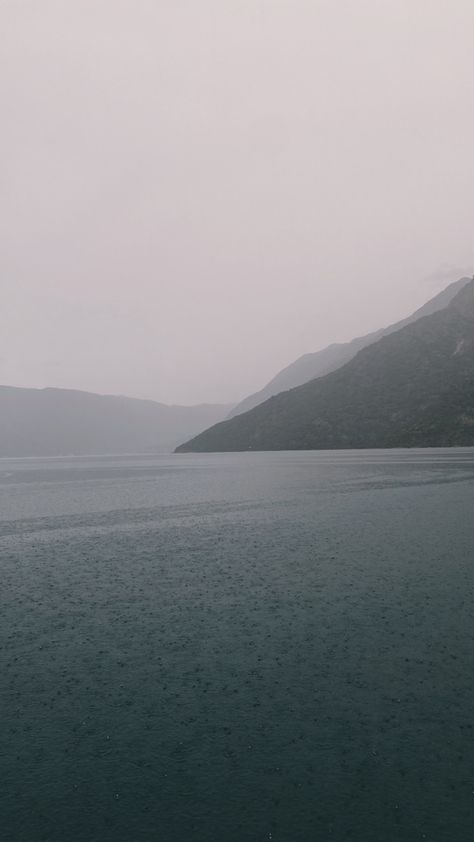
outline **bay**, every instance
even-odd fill
[[[474,754],[472,712],[474,708],[474,451],[467,449],[438,450],[307,452],[0,460],[0,682],[2,717],[0,752],[2,840],[119,840],[198,840],[309,842],[313,840],[467,840],[474,832]]]

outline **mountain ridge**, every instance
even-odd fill
[[[451,284],[419,308],[411,315],[395,323],[344,343],[334,343],[318,351],[303,355],[279,372],[260,390],[244,399],[235,406],[228,415],[229,419],[246,412],[273,396],[287,390],[303,384],[315,378],[324,376],[341,367],[351,360],[363,348],[376,342],[384,336],[394,332],[421,318],[426,315],[430,315],[445,308],[459,291],[471,280],[467,276]]]
[[[474,278],[460,289],[446,308],[424,316],[364,348],[344,366],[324,376],[273,397],[246,413],[220,423],[177,448],[177,452],[202,451],[324,449],[429,446],[474,445]]]
[[[226,416],[229,405],[202,404],[189,407],[162,404],[151,400],[131,398],[121,395],[104,395],[80,390],[55,388],[33,389],[11,386],[0,386],[0,457],[83,455],[161,451],[171,452],[187,429],[192,436]]]

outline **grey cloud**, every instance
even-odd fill
[[[2,139],[0,281],[2,285],[0,382],[34,386],[51,385],[122,393],[172,402],[229,401],[259,388],[280,368],[301,354],[366,332],[405,316],[425,300],[429,275],[430,291],[473,269],[474,165],[472,142],[474,123],[474,8],[470,0],[338,0],[250,0],[158,2],[154,0],[25,0],[0,4],[0,97],[4,124]]]

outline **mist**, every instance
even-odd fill
[[[0,4],[0,98],[3,116],[0,209],[1,245],[0,384],[34,387],[53,386],[121,394],[183,404],[236,401],[263,386],[283,366],[334,341],[345,341],[401,319],[456,278],[473,272],[474,166],[472,143],[474,124],[474,8],[470,0],[338,0],[241,0],[188,2],[145,0],[8,0]]]

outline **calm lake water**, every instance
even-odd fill
[[[200,842],[323,842],[327,840],[468,842],[474,834],[474,450],[244,454],[0,461],[1,656],[0,833],[1,840]]]

